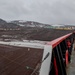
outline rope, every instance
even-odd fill
[[[35,68],[31,74],[32,75],[35,73],[37,75],[38,74],[41,67],[41,64],[47,59],[50,54],[49,51],[41,62],[37,64]],[[37,72],[38,72],[38,73],[37,74]]]

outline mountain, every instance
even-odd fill
[[[6,20],[0,19],[0,29],[4,29],[2,28],[7,29],[22,29],[26,27],[33,27],[46,28],[51,28],[51,25],[47,24],[39,23],[40,22],[28,21],[20,20],[16,20],[8,22],[4,21]]]
[[[40,22],[29,21],[19,20],[15,20],[10,22],[11,23],[13,23],[18,25],[24,28],[25,27],[36,27],[43,28],[47,28],[60,29],[75,29],[75,26],[73,25],[60,24],[51,25],[47,24],[39,23]]]
[[[1,28],[4,29],[2,28],[7,29],[15,29],[21,27],[16,24],[12,23],[7,23],[5,20],[1,19],[0,20],[0,30]]]
[[[18,20],[14,20],[16,21],[11,21],[11,23],[17,24],[17,25],[25,27],[45,27],[43,28],[50,26],[50,25],[37,22],[31,21]]]
[[[0,25],[2,25],[6,23],[7,23],[7,22],[1,19],[0,20]]]

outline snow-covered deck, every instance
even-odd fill
[[[41,41],[36,41],[24,40],[25,41],[20,42],[22,41],[14,41],[8,42],[0,41],[0,44],[9,45],[21,47],[25,47],[36,48],[44,49],[44,47],[46,43],[47,42]]]

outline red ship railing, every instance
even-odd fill
[[[73,34],[71,33],[68,34],[63,36],[52,41],[47,43],[48,45],[52,45],[53,48],[57,46],[59,44],[64,40],[70,36],[71,35]]]
[[[71,33],[67,34],[52,41],[48,42],[47,43],[44,49],[44,53],[43,57],[45,57],[45,56],[49,51],[51,55],[50,56],[46,61],[42,64],[40,72],[41,72],[40,75],[67,75],[66,68],[68,66],[68,62],[69,64],[71,59],[71,54],[73,46],[74,38],[74,33]],[[69,49],[67,43],[68,39],[71,44]]]

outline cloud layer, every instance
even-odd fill
[[[14,19],[29,20],[36,21],[44,23],[53,24],[75,24],[75,0],[0,0],[0,18],[2,18],[6,20],[16,20]]]

